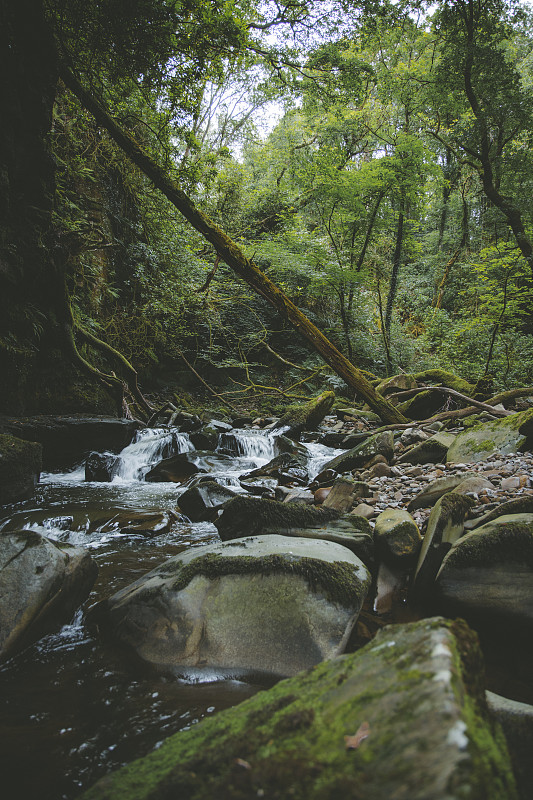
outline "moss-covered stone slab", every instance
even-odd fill
[[[426,508],[431,507],[444,495],[453,490],[465,480],[471,477],[476,477],[475,473],[469,472],[462,475],[456,475],[444,477],[432,482],[427,486],[408,503],[407,510],[410,511],[420,508]]]
[[[335,543],[272,535],[252,537],[191,549],[174,557],[96,607],[93,616],[118,641],[131,646],[146,661],[165,669],[183,667],[261,671],[282,676],[290,675],[342,652],[370,586],[370,574],[361,561],[347,549]]]
[[[283,429],[291,435],[298,435],[303,429],[311,430],[317,427],[324,418],[330,411],[335,400],[335,394],[331,391],[325,391],[317,397],[312,399],[307,403],[289,405],[284,414],[275,427],[278,429]]]
[[[483,515],[471,520],[468,520],[465,524],[465,528],[472,530],[500,517],[512,514],[533,514],[533,495],[522,495],[501,504]]]
[[[39,479],[42,463],[42,447],[40,443],[27,441],[8,434],[0,434],[0,505],[8,504],[19,501],[31,496]]]
[[[503,623],[528,631],[529,636],[533,630],[533,514],[513,514],[500,517],[467,534],[456,542],[444,559],[436,579],[436,595],[439,608],[449,614],[459,614],[472,621],[485,627]]]
[[[89,594],[97,574],[97,565],[86,550],[56,543],[35,532],[27,531],[0,534],[0,659],[5,659],[50,631],[69,621],[77,609]]]
[[[409,513],[403,509],[389,508],[382,512],[376,519],[374,533],[377,552],[381,560],[394,564],[409,562],[416,560],[421,542],[421,536],[417,525]]]
[[[414,587],[416,594],[421,597],[426,595],[432,591],[435,577],[444,557],[452,545],[464,533],[464,523],[465,515],[474,504],[472,498],[453,492],[449,492],[439,499],[431,511],[419,556],[415,574]]]
[[[356,469],[364,465],[377,455],[383,455],[388,461],[393,457],[394,445],[393,433],[390,431],[385,431],[368,437],[365,441],[344,453],[340,454],[324,465],[323,469],[333,469],[340,473]]]
[[[356,498],[362,496],[361,491],[362,487],[362,483],[347,477],[338,477],[335,480],[331,489],[323,503],[323,508],[331,508],[341,513],[349,511],[352,507]]]
[[[447,461],[451,463],[473,463],[484,460],[493,453],[508,455],[515,453],[533,442],[533,408],[529,410],[490,422],[482,423],[471,427],[466,431],[458,435],[448,451]]]
[[[533,760],[531,756],[533,749],[533,706],[525,703],[515,701],[489,691],[486,694],[489,708],[501,725],[506,739],[521,800],[530,800],[533,795]]]
[[[416,444],[398,458],[397,463],[421,464],[432,463],[441,463],[445,462],[448,450],[455,439],[454,434],[441,433],[437,433],[424,441]]]
[[[83,800],[159,800],[163,798],[246,800],[259,797],[281,800],[468,800],[517,800],[516,788],[502,731],[487,713],[483,683],[483,664],[476,638],[464,623],[433,619],[409,625],[387,627],[359,652],[331,660],[257,695],[234,708],[204,720],[189,730],[173,735],[155,752],[104,778],[82,796]]]

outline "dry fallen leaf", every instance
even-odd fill
[[[370,734],[370,728],[369,723],[365,721],[361,724],[359,728],[355,734],[351,736],[345,736],[345,746],[347,750],[353,750],[357,749],[360,745]]]

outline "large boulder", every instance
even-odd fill
[[[197,484],[189,487],[179,498],[179,508],[192,522],[211,520],[217,518],[217,510],[225,503],[236,496],[236,493],[227,487],[221,485],[212,479],[208,480],[203,480],[199,479]]]
[[[392,432],[387,431],[369,436],[361,443],[349,450],[337,456],[323,466],[324,470],[329,469],[333,469],[338,472],[347,472],[363,466],[373,459],[376,455],[383,455],[388,461],[392,458],[394,450],[394,441]]]
[[[25,499],[33,494],[35,486],[39,479],[42,463],[42,446],[35,442],[25,441],[15,436],[0,434],[0,505],[12,503]]]
[[[146,482],[165,482],[184,483],[193,476],[208,471],[197,463],[199,459],[197,452],[184,452],[163,459],[148,471],[145,476]]]
[[[332,509],[316,508],[297,503],[285,503],[273,500],[255,498],[243,496],[238,496],[224,504],[221,514],[215,522],[220,538],[225,541],[251,535],[270,533],[283,533],[296,528],[321,528],[331,520],[336,519],[340,513]]]
[[[310,671],[280,683],[233,708],[211,716],[191,728],[170,736],[158,750],[106,777],[81,796],[85,800],[150,800],[168,798],[242,800],[261,797],[279,800],[364,800],[517,800],[516,787],[503,734],[487,711],[483,683],[483,664],[476,638],[464,623],[432,619],[413,624],[388,626],[358,652],[322,663]]]
[[[0,417],[0,430],[4,433],[9,433],[25,440],[42,443],[43,449],[43,468],[48,470],[65,469],[82,461],[85,456],[92,451],[106,451],[118,452],[131,442],[135,432],[139,427],[139,423],[131,420],[101,416],[89,417],[77,415],[75,416],[40,416],[24,418]]]
[[[438,606],[448,613],[460,615],[487,628],[497,625],[519,629],[531,636],[533,629],[533,514],[512,514],[497,518],[463,537],[456,542],[444,559],[437,577],[436,586]]]
[[[37,533],[29,531],[19,531],[0,534],[0,659],[4,659],[50,631],[69,621],[76,610],[89,594],[97,574],[97,565],[86,550],[56,543]]]
[[[472,463],[485,460],[489,455],[496,452],[502,455],[509,455],[517,452],[533,442],[533,408],[526,411],[510,415],[502,419],[475,425],[458,435],[448,451],[447,461],[453,463]]]
[[[360,560],[344,547],[329,542],[274,536],[259,536],[191,549],[172,558],[128,587],[98,605],[93,613],[100,626],[109,631],[115,639],[134,648],[141,658],[161,668],[198,667],[239,670],[257,670],[277,675],[292,675],[343,651],[370,585],[370,575]]]
[[[441,433],[437,433],[424,441],[416,444],[404,453],[397,459],[397,463],[417,464],[436,463],[440,463],[445,461],[449,448],[455,439],[454,434]]]
[[[423,490],[410,501],[407,507],[408,512],[420,508],[426,508],[431,507],[444,495],[452,491],[463,482],[471,477],[476,477],[476,474],[467,472],[460,475],[453,475],[438,479],[425,486]]]

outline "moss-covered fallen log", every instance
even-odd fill
[[[69,67],[60,61],[60,75],[65,84],[76,96],[81,103],[94,117],[97,123],[106,130],[116,143],[130,159],[168,199],[188,221],[214,248],[218,256],[257,293],[269,303],[300,332],[329,365],[386,423],[403,423],[407,421],[400,411],[378,394],[360,370],[353,365],[324,335],[306,316],[258,267],[252,259],[248,259],[235,242],[205,214],[190,199],[169,176],[110,115],[99,100],[84,88]]]

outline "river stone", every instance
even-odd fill
[[[205,480],[189,488],[180,496],[178,501],[180,510],[193,522],[209,520],[216,518],[218,509],[226,502],[230,499],[236,496],[236,493],[227,487],[222,486],[213,480]]]
[[[511,415],[502,419],[475,425],[457,436],[455,441],[448,451],[447,461],[453,463],[471,463],[485,460],[491,454],[495,452],[501,455],[507,455],[516,453],[533,440],[533,408],[529,410]]]
[[[464,533],[464,518],[469,509],[474,505],[474,501],[470,497],[450,492],[440,498],[432,509],[429,517],[426,532],[424,536],[416,569],[414,587],[416,594],[423,595],[432,590],[435,577],[440,567],[444,557],[452,545]]]
[[[383,455],[388,461],[392,458],[394,450],[394,441],[392,431],[386,431],[368,437],[360,444],[348,451],[337,456],[323,466],[323,470],[332,469],[341,473],[356,469],[364,465],[377,455]]]
[[[378,632],[375,639],[355,653],[330,660],[258,694],[235,707],[210,716],[188,730],[174,734],[149,755],[105,777],[82,796],[82,800],[154,800],[158,798],[186,798],[190,800],[241,800],[260,797],[281,800],[465,800],[518,800],[502,729],[487,712],[483,684],[483,664],[476,638],[464,623],[432,619],[408,625],[392,625]]]
[[[374,532],[376,548],[381,559],[387,563],[409,562],[416,558],[421,542],[421,536],[417,525],[409,513],[402,509],[389,508],[382,512],[376,519]]]
[[[324,508],[331,508],[342,513],[351,510],[355,499],[363,496],[364,488],[365,485],[361,482],[347,477],[337,477],[334,482],[330,491],[322,504]]]
[[[198,452],[184,452],[164,459],[149,470],[145,476],[146,482],[167,482],[184,483],[191,477],[199,473],[205,473],[206,469],[200,467],[196,462],[198,456]]]
[[[42,463],[42,447],[39,443],[27,441],[8,434],[0,434],[0,505],[13,503],[27,498],[31,496],[39,479]]]
[[[501,725],[506,738],[517,783],[521,800],[530,800],[533,795],[533,761],[531,757],[533,750],[533,706],[504,697],[487,690],[486,696],[489,709]]]
[[[432,463],[444,463],[448,450],[456,438],[453,434],[443,433],[437,433],[424,441],[416,444],[396,459],[397,463],[421,464]]]
[[[439,608],[446,609],[446,613],[459,614],[479,625],[490,626],[497,624],[512,625],[530,636],[533,631],[533,514],[512,514],[497,518],[463,537],[456,542],[443,561],[437,577],[437,594]]]
[[[369,570],[373,569],[375,561],[374,532],[369,522],[366,518],[349,514],[339,519],[334,519],[317,528],[292,528],[276,531],[286,536],[328,541],[342,545],[348,549],[362,561]]]
[[[414,377],[409,374],[402,373],[402,374],[395,375],[384,379],[376,385],[376,391],[380,394],[384,396],[393,392],[417,388],[417,383]]]
[[[116,466],[119,458],[114,454],[107,452],[103,453],[91,452],[85,462],[85,481],[89,481],[109,482],[113,479]]]
[[[428,485],[410,501],[407,507],[408,512],[421,508],[431,507],[444,495],[453,490],[469,477],[476,477],[476,473],[465,473],[462,475],[455,475],[438,479]]]
[[[301,485],[307,484],[309,480],[308,467],[308,456],[283,452],[275,457],[266,464],[247,473],[242,476],[244,480],[247,480],[259,477],[265,477],[274,478],[283,484],[291,484],[295,482]]]
[[[515,514],[533,514],[533,495],[521,495],[521,496],[501,504],[485,514],[472,520],[468,520],[465,524],[465,528],[472,529],[478,528],[486,523],[504,515]]]
[[[335,400],[335,394],[331,391],[325,391],[317,397],[312,399],[306,403],[294,404],[287,407],[285,412],[281,418],[274,426],[275,429],[285,429],[290,436],[296,436],[304,430],[311,430],[315,429],[329,412],[331,409]]]
[[[478,494],[484,491],[495,491],[495,486],[491,481],[481,475],[473,475],[461,481],[454,490],[454,494],[473,495],[477,496]]]
[[[330,542],[271,535],[243,538],[228,543],[192,548],[174,557],[96,607],[95,616],[112,634],[115,639],[134,648],[141,658],[161,668],[198,667],[213,669],[257,670],[276,675],[290,675],[342,652],[370,586],[370,575],[360,560],[344,547]]]
[[[97,565],[86,550],[57,543],[33,531],[19,531],[0,534],[0,659],[4,659],[68,621],[90,592],[98,571]]]

